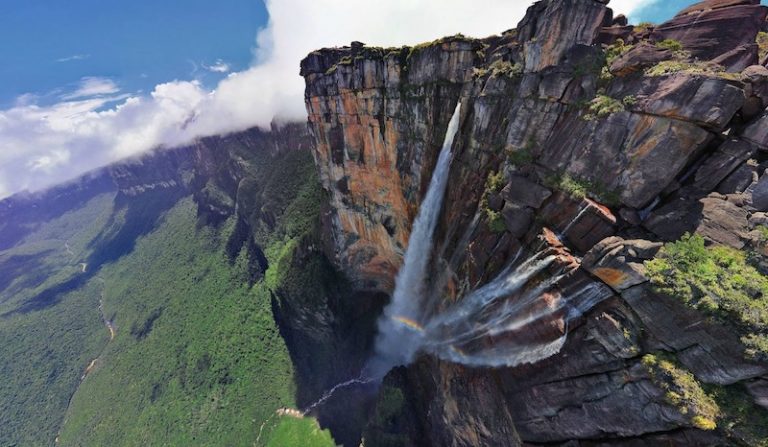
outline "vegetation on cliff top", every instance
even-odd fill
[[[673,354],[660,352],[643,356],[642,363],[654,384],[664,391],[664,400],[675,408],[690,421],[693,426],[702,430],[717,430],[722,432],[726,437],[743,445],[766,447],[768,443],[768,411],[757,405],[741,383],[727,386],[700,383],[692,373],[679,364]]]
[[[703,389],[701,385],[690,372],[675,364],[671,357],[666,357],[662,355],[646,354],[642,359],[642,363],[648,372],[653,382],[665,392],[665,401],[677,408],[679,412],[687,417],[694,426],[702,430],[714,430],[717,426],[716,420],[720,414],[720,409],[716,402]]]
[[[759,60],[763,60],[768,54],[768,32],[762,32],[762,31],[757,34],[756,43],[758,44],[759,54]]]
[[[489,173],[486,182],[485,189],[480,204],[488,222],[488,227],[495,233],[500,233],[506,231],[507,227],[503,216],[500,211],[492,209],[489,203],[489,195],[499,193],[504,185],[504,175],[503,170],[495,173]]]
[[[482,77],[490,74],[491,77],[502,77],[515,78],[520,76],[523,72],[523,68],[521,64],[497,59],[485,68],[474,68],[473,75],[478,77]]]
[[[575,177],[566,172],[551,174],[544,178],[544,186],[562,191],[571,197],[577,199],[592,198],[603,204],[610,206],[617,206],[620,202],[620,194],[618,191],[610,190],[600,183]]]
[[[661,292],[679,298],[689,305],[738,328],[742,336],[742,341],[747,347],[745,352],[748,357],[761,360],[768,360],[768,278],[747,263],[747,253],[724,246],[706,246],[702,236],[685,234],[679,241],[666,244],[655,259],[646,262],[648,275],[655,287]]]
[[[728,386],[708,385],[702,385],[707,394],[713,399],[721,410],[718,422],[718,428],[726,433],[729,438],[741,440],[744,445],[759,447],[768,447],[768,410],[754,403],[754,399],[741,383]]]

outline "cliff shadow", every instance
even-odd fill
[[[87,259],[88,270],[52,286],[26,300],[17,308],[3,314],[2,317],[42,310],[58,304],[66,293],[74,291],[83,286],[96,275],[102,265],[118,260],[133,251],[137,240],[157,228],[166,212],[176,204],[186,193],[180,188],[149,191],[137,196],[130,197],[119,194],[115,200],[115,210],[102,231],[87,247],[93,251]]]
[[[161,189],[148,191],[136,196],[126,196],[120,193],[115,200],[115,210],[104,230],[88,245],[93,251],[88,260],[88,264],[95,270],[102,265],[116,260],[133,251],[137,240],[142,236],[146,235],[156,228],[164,214],[169,210],[186,194],[182,188],[173,188],[171,189]],[[117,221],[120,214],[124,215],[122,224]]]
[[[355,291],[342,275],[338,273],[323,253],[311,249],[311,242],[305,240],[295,254],[286,270],[280,273],[286,278],[281,286],[272,291],[272,312],[295,368],[296,402],[304,410],[319,400],[336,385],[359,377],[364,366],[372,352],[377,320],[388,298],[384,293]],[[358,446],[376,397],[376,385],[357,384],[339,391],[312,409],[312,414],[317,417],[322,427],[329,429],[337,443],[346,446]]]

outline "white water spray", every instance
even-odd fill
[[[421,204],[418,214],[414,222],[403,264],[397,276],[391,303],[384,309],[384,313],[378,324],[379,334],[376,341],[376,362],[370,365],[370,373],[376,376],[382,376],[394,365],[409,363],[422,343],[412,341],[414,337],[418,338],[418,331],[413,331],[413,326],[418,325],[423,315],[424,281],[431,252],[433,235],[438,219],[447,183],[452,155],[451,149],[459,126],[461,102],[459,101],[450,120],[442,147],[425,197]],[[403,325],[400,321],[413,322],[411,326]]]
[[[392,366],[409,364],[420,349],[448,360],[475,366],[513,366],[537,361],[557,353],[565,343],[568,324],[608,296],[610,292],[605,288],[591,284],[578,290],[552,292],[553,287],[571,271],[567,268],[534,284],[530,282],[556,261],[556,257],[548,250],[535,254],[518,265],[514,265],[517,258],[495,278],[485,285],[471,292],[454,305],[440,312],[435,312],[438,304],[426,301],[425,278],[433,244],[433,235],[443,200],[451,158],[451,150],[458,127],[460,105],[457,106],[449,126],[433,177],[414,224],[402,268],[398,274],[391,303],[386,307],[378,325],[379,332],[376,342],[376,354],[367,367],[366,375],[380,379]],[[577,215],[565,228],[564,233],[588,210],[584,205]]]
[[[520,251],[505,269],[493,280],[469,293],[462,300],[437,313],[439,303],[426,301],[426,276],[432,252],[433,238],[447,183],[454,139],[459,127],[460,102],[450,121],[430,185],[414,222],[403,264],[397,276],[392,299],[379,320],[374,356],[359,377],[334,386],[319,399],[303,411],[305,415],[331,398],[336,391],[351,386],[378,382],[393,366],[409,364],[420,350],[443,359],[471,366],[486,367],[507,367],[536,362],[558,353],[566,342],[569,324],[613,294],[605,285],[591,282],[575,290],[554,290],[561,279],[573,271],[573,267],[565,267],[543,279],[543,272],[558,259],[548,248],[517,264]],[[588,209],[585,205],[561,233],[565,234]]]
[[[304,417],[317,407],[321,405],[329,399],[339,390],[355,385],[365,385],[374,381],[374,379],[366,378],[362,376],[337,384],[328,390],[316,401],[305,408],[301,413]]]

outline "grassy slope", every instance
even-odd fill
[[[194,204],[188,198],[172,209],[159,229],[138,242],[135,251],[100,273],[105,282],[108,313],[114,313],[119,334],[103,355],[101,365],[87,379],[76,395],[62,432],[61,445],[145,445],[161,438],[166,445],[241,445],[254,440],[261,421],[266,420],[279,407],[292,405],[292,370],[285,347],[272,320],[268,290],[258,285],[252,290],[238,278],[245,272],[230,267],[221,249],[225,235],[207,228],[197,229]]]
[[[42,292],[77,277],[82,271],[79,261],[84,258],[85,248],[111,212],[112,195],[106,194],[95,198],[82,207],[47,223],[15,247],[0,253],[0,316],[0,373],[0,446],[25,446],[50,445],[60,425],[70,397],[78,385],[84,368],[102,349],[108,341],[108,333],[102,323],[97,307],[100,290],[92,284],[62,292],[57,298],[59,304],[45,307],[46,302],[39,302],[40,310],[24,313],[17,312]],[[78,223],[85,221],[94,224],[85,228]],[[73,253],[66,252],[65,241]]]
[[[124,212],[113,210],[111,197],[101,197],[86,208],[46,224],[26,243],[12,250],[37,252],[36,258],[22,258],[30,275],[46,276],[45,284],[30,286],[34,281],[14,280],[9,288],[17,287],[13,296],[0,295],[0,314],[18,308],[38,293],[82,275],[89,280],[66,294],[56,294],[49,307],[0,319],[0,335],[7,341],[0,349],[4,380],[0,388],[0,445],[50,445],[61,425],[60,445],[226,445],[333,446],[329,432],[320,430],[314,420],[275,415],[278,408],[294,406],[295,386],[291,361],[271,315],[271,291],[290,279],[277,270],[291,260],[299,240],[312,230],[319,208],[319,191],[310,160],[282,160],[283,164],[298,164],[297,173],[310,175],[284,177],[280,196],[268,195],[279,216],[274,231],[260,230],[259,238],[271,266],[264,279],[250,287],[247,283],[246,250],[231,264],[223,250],[234,225],[230,220],[217,230],[200,225],[192,198],[185,198],[159,218],[155,228],[137,240],[134,247],[125,255],[98,270],[89,268],[85,276],[78,262],[87,258],[126,222]],[[102,292],[105,298],[105,314],[114,320],[118,334],[111,343],[97,307]],[[88,364],[98,357],[96,366],[79,386],[80,377]],[[0,253],[0,268],[11,265],[9,253]],[[68,239],[75,256],[67,255],[62,242]],[[278,172],[270,189],[281,189]]]

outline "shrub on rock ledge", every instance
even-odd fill
[[[747,256],[744,252],[723,246],[706,246],[702,236],[685,234],[679,241],[666,244],[654,260],[646,262],[647,273],[652,282],[660,292],[682,299],[685,303],[739,329],[742,335],[742,341],[747,348],[745,352],[748,357],[758,360],[768,360],[768,278],[747,263]]]

